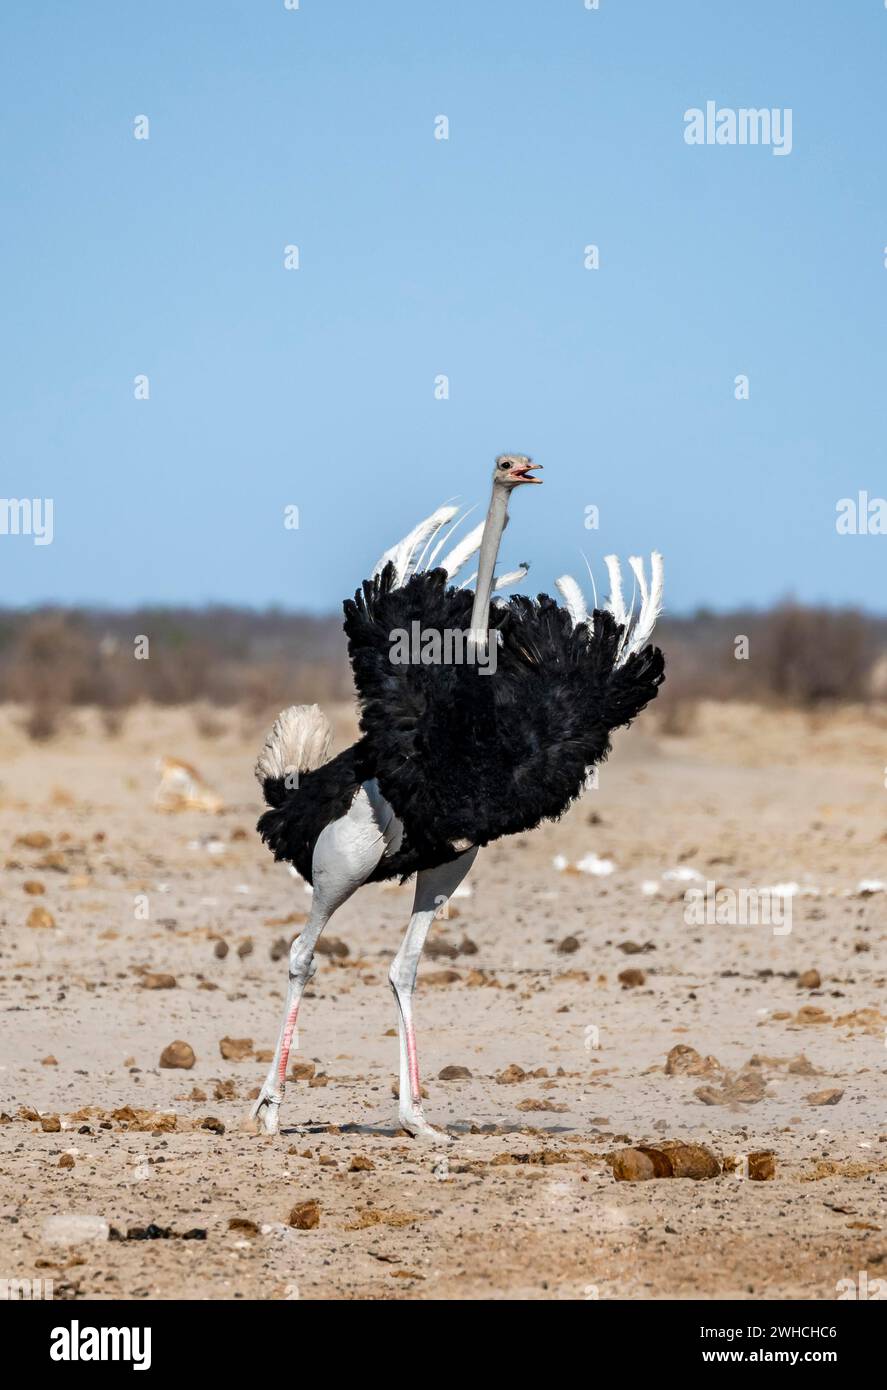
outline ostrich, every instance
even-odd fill
[[[544,820],[560,817],[583,789],[589,771],[609,754],[611,731],[628,723],[655,697],[663,677],[663,656],[648,642],[662,602],[662,557],[653,553],[649,586],[641,559],[629,560],[640,594],[639,613],[626,609],[618,560],[607,556],[611,593],[607,607],[589,612],[580,586],[569,575],[556,580],[565,608],[548,596],[493,599],[494,590],[520,581],[528,570],[526,565],[496,581],[493,574],[513,490],[542,481],[532,476],[539,467],[525,455],[507,454],[496,458],[487,520],[438,561],[448,537],[436,539],[458,509],[441,507],[382,557],[369,580],[344,606],[349,653],[361,706],[360,739],[330,759],[331,729],[318,706],[293,706],[279,715],[258,758],[256,772],[268,807],[256,827],[277,860],[288,861],[314,887],[309,920],[291,947],[284,1019],[272,1064],[251,1115],[260,1132],[277,1132],[289,1055],[303,992],[316,967],[313,958],[319,936],[336,909],[364,883],[417,875],[412,916],[388,975],[396,1005],[400,1057],[399,1122],[409,1134],[441,1143],[450,1137],[430,1126],[423,1112],[413,1016],[413,995],[420,957],[431,922],[467,874],[482,846],[502,836],[532,829]],[[394,640],[404,634],[465,637],[456,660],[435,655],[396,660]],[[448,582],[479,549],[474,591]]]

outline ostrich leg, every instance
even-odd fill
[[[440,1143],[449,1142],[449,1136],[429,1124],[423,1114],[412,1006],[412,999],[419,963],[427,933],[434,916],[445,904],[471,867],[477,854],[477,847],[472,847],[456,860],[418,873],[411,920],[401,946],[390,967],[389,978],[397,1006],[400,1053],[399,1118],[402,1127],[410,1134]]]
[[[317,839],[312,862],[314,889],[309,920],[290,948],[288,990],[283,1021],[273,1061],[251,1115],[261,1132],[272,1135],[278,1131],[280,1105],[283,1098],[289,1055],[303,992],[316,969],[313,958],[317,940],[333,914],[366,880],[378,863],[399,824],[373,784],[367,783],[359,790],[347,814],[326,826]]]

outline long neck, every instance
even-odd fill
[[[478,643],[485,643],[488,635],[489,614],[494,578],[495,565],[503,532],[507,523],[508,489],[494,484],[480,548],[475,596],[471,617],[471,631],[473,640]]]

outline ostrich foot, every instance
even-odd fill
[[[273,1135],[279,1132],[279,1120],[280,1098],[269,1092],[263,1087],[261,1092],[251,1111],[250,1118],[257,1134]]]
[[[431,1125],[425,1118],[421,1109],[413,1108],[407,1111],[402,1111],[399,1116],[399,1120],[402,1127],[410,1136],[430,1144],[440,1146],[451,1145],[454,1141],[453,1137],[445,1131]]]

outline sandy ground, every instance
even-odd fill
[[[453,912],[434,926],[418,992],[419,1047],[430,1118],[456,1136],[443,1155],[407,1138],[396,1128],[394,1011],[385,973],[409,914],[412,888],[371,886],[350,900],[327,930],[349,953],[324,957],[302,1010],[298,1063],[314,1063],[315,1079],[290,1082],[278,1138],[253,1138],[239,1128],[278,1028],[287,965],[271,948],[291,936],[310,902],[304,886],[271,860],[253,832],[259,799],[250,772],[260,730],[230,712],[216,737],[200,736],[190,711],[134,711],[116,738],[86,711],[60,739],[38,748],[22,737],[13,710],[0,711],[1,948],[0,953],[0,1278],[52,1278],[56,1298],[837,1298],[839,1280],[887,1279],[887,1066],[885,1002],[887,892],[859,892],[861,880],[887,880],[887,712],[867,710],[820,719],[709,705],[689,736],[663,738],[649,715],[622,739],[599,781],[562,823],[483,851]],[[736,890],[796,882],[789,932],[764,925],[687,923],[683,893],[695,880],[661,880],[676,868]],[[708,1180],[615,1181],[607,1153],[668,1138],[706,1144],[728,1170]],[[191,760],[227,804],[221,814],[158,812],[152,803],[161,753]],[[69,1246],[52,1245],[46,1219],[70,1212],[104,1217],[113,1238]],[[776,1155],[772,1181],[744,1180],[743,1156],[761,1150]],[[666,1056],[678,1044],[698,1050],[700,1074],[666,1074]],[[180,1038],[197,1054],[190,1071],[160,1068],[161,1050]],[[553,867],[559,854],[570,866],[592,854],[614,864],[603,876]],[[222,1038],[252,1040],[242,1061],[222,1057]],[[309,1230],[288,1224],[295,1207],[308,1209]],[[536,1076],[497,1080],[511,1063]],[[153,1224],[167,1238],[125,1238]],[[159,973],[174,977],[174,988],[146,988]],[[452,1065],[471,1074],[449,1082],[438,1075]],[[618,979],[625,969],[643,972],[634,985]]]

